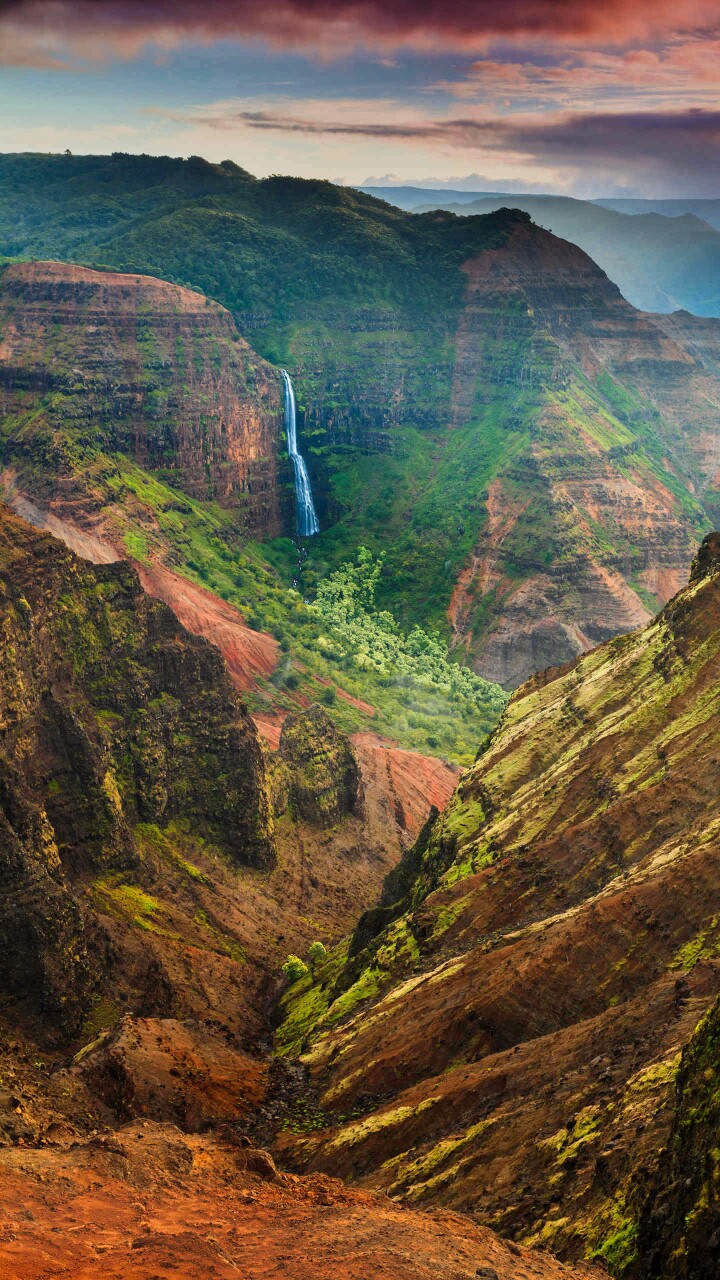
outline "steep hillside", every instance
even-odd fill
[[[639,1227],[652,1179],[676,1183],[692,1139],[693,1091],[703,1087],[703,1048],[691,1049],[673,1090],[681,1053],[720,991],[717,901],[720,758],[720,534],[711,534],[702,545],[689,582],[648,628],[610,642],[568,667],[530,681],[513,698],[487,750],[462,780],[451,804],[387,881],[380,906],[361,919],[348,952],[331,956],[314,985],[300,981],[287,994],[277,1043],[308,1066],[311,1127],[298,1123],[281,1138],[281,1151],[299,1167],[331,1171],[409,1203],[451,1206],[523,1242],[541,1242],[566,1257],[598,1257],[623,1276],[635,1262]],[[711,1170],[710,1154],[702,1165],[690,1164],[685,1202],[699,1204]],[[659,1153],[676,1125],[672,1170]],[[683,1209],[662,1228],[669,1248]]]
[[[705,518],[691,493],[703,470],[703,440],[715,451],[720,386],[697,360],[623,300],[618,291],[581,250],[519,220],[507,243],[464,264],[468,282],[465,312],[458,328],[453,396],[454,430],[480,435],[493,422],[496,456],[486,498],[487,520],[451,598],[450,615],[457,638],[481,672],[509,686],[550,663],[565,661],[602,640],[639,624],[680,586],[695,532],[702,529]],[[690,414],[698,421],[695,431],[685,430]]]
[[[717,386],[720,375],[720,338],[716,321],[691,315],[686,311],[677,311],[672,314],[652,317],[653,323],[684,349],[695,363],[699,376],[683,377],[689,370],[682,371],[668,399],[673,427],[673,446],[686,457],[688,470],[698,478],[703,505],[714,525],[720,524],[720,442],[718,430]]]
[[[661,1275],[669,1280],[710,1280],[717,1275],[720,1261],[720,1219],[717,1194],[717,1154],[720,1135],[720,1002],[716,1002],[684,1050],[677,1072],[673,1102],[673,1121],[665,1154],[649,1187],[639,1225],[637,1259],[631,1274],[644,1280]]]
[[[0,288],[0,386],[3,409],[2,433],[7,441],[6,461],[17,469],[19,483],[40,500],[60,497],[70,513],[74,497],[82,510],[86,502],[87,473],[102,462],[102,454],[119,453],[198,500],[216,500],[246,532],[278,535],[289,525],[290,479],[281,462],[282,395],[278,372],[258,357],[240,337],[228,312],[201,295],[148,277],[103,273],[54,262],[10,265],[2,273]]]
[[[15,254],[59,253],[85,261],[192,283],[228,306],[253,349],[290,369],[297,389],[301,431],[320,511],[322,533],[307,548],[299,585],[305,597],[361,547],[386,554],[377,599],[406,633],[416,624],[439,631],[477,672],[510,687],[547,663],[568,660],[608,636],[647,620],[684,580],[697,539],[709,525],[701,500],[713,488],[719,395],[718,373],[681,341],[630,307],[591,260],[508,209],[484,217],[412,216],[361,193],[323,183],[280,178],[258,181],[234,165],[140,157],[20,157],[0,159],[0,248]],[[286,540],[274,540],[251,567],[262,578],[269,562],[288,586],[298,578],[297,553]],[[382,729],[395,719],[403,746],[423,746],[432,730],[412,736],[414,710],[393,705]],[[465,762],[471,743],[456,727],[442,735],[442,750]],[[345,691],[381,712],[382,693],[364,694],[358,685]],[[720,348],[720,339],[708,330],[705,349]],[[261,604],[266,629],[274,609]]]
[[[94,566],[0,507],[0,689],[0,822],[3,874],[0,932],[3,1017],[20,1018],[28,1037],[84,1044],[103,1027],[119,1029],[125,1015],[201,1020],[256,1048],[267,1033],[267,999],[286,955],[316,940],[336,941],[375,898],[383,877],[399,858],[432,803],[444,804],[455,775],[442,767],[419,801],[399,772],[394,784],[378,767],[388,748],[354,749],[318,706],[287,720],[278,757],[268,757],[217,648],[185,630],[166,606],[144,594],[137,573],[125,562]],[[306,773],[311,788],[324,776],[323,814],[302,803],[297,789]],[[411,774],[417,757],[401,751]],[[170,1043],[181,1033],[172,1025]]]
[[[645,207],[632,211],[609,207],[609,202],[593,202],[558,196],[488,193],[468,203],[436,192],[414,206],[418,213],[441,207],[463,215],[483,215],[507,205],[527,211],[537,224],[582,247],[620,288],[625,298],[642,310],[669,312],[681,307],[703,316],[720,316],[720,232],[711,217],[717,218],[717,202],[709,202],[711,218],[704,221],[704,211],[675,210],[672,216]]]
[[[146,597],[133,570],[126,563],[93,569],[51,538],[36,535],[28,525],[2,512],[2,810],[4,873],[2,946],[4,994],[28,1002],[34,1012],[75,1032],[104,982],[108,991],[110,974],[94,947],[68,877],[100,907],[153,923],[160,906],[133,885],[143,865],[140,843],[172,824],[189,824],[197,841],[209,841],[235,865],[271,868],[276,856],[271,812],[262,753],[251,720],[237,699],[217,650],[184,632],[168,609]]]

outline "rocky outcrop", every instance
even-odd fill
[[[0,275],[0,393],[3,411],[13,426],[6,434],[6,459],[17,467],[23,486],[40,499],[63,499],[63,511],[71,513],[82,493],[82,470],[92,465],[99,451],[121,453],[197,499],[213,500],[233,511],[240,526],[250,533],[279,534],[286,524],[288,498],[283,493],[284,473],[281,466],[282,396],[278,373],[257,355],[240,336],[228,311],[200,293],[145,276],[99,272],[61,262],[11,264]]]
[[[180,1022],[175,1019],[137,1019],[126,1015],[115,1028],[81,1051],[72,1070],[80,1075],[94,1096],[101,1100],[119,1122],[148,1117],[175,1124],[187,1132],[202,1131],[214,1125],[240,1121],[254,1111],[267,1095],[267,1066],[231,1044],[219,1031],[197,1022]]]
[[[360,765],[363,791],[366,796],[370,790],[385,792],[388,812],[388,822],[392,821],[414,841],[432,809],[444,810],[454,791],[461,769],[436,758],[401,749],[370,733],[361,733],[353,736],[352,743]]]
[[[640,1216],[637,1244],[637,1258],[629,1273],[644,1280],[714,1280],[720,1266],[720,1215],[717,1196],[717,1154],[720,1135],[720,1003],[716,1002],[684,1050],[678,1070],[672,1102],[673,1120],[668,1142],[650,1187],[641,1187],[647,1198]]]
[[[717,426],[720,409],[720,320],[701,318],[684,311],[678,311],[668,315],[652,316],[653,323],[692,357],[694,364],[692,375],[687,369],[685,378],[679,378],[674,386],[665,385],[663,399],[668,401],[675,449],[687,460],[686,465],[702,498],[702,502],[716,528],[720,523],[720,437]],[[657,404],[661,398],[651,389]]]
[[[340,732],[320,706],[316,705],[302,713],[290,716],[283,723],[279,753],[286,770],[286,784],[293,811],[301,818],[320,827],[332,826],[347,815],[360,812],[362,808],[361,776],[357,758],[350,740]]]
[[[133,861],[127,827],[137,821],[166,823],[181,815],[217,842],[239,863],[268,866],[272,861],[272,843],[263,788],[262,760],[251,721],[236,696],[217,649],[185,631],[168,608],[146,596],[133,569],[126,563],[93,567],[5,511],[2,517],[2,568],[4,592],[3,700],[0,705],[6,758],[22,762],[25,775],[42,798],[64,862],[78,871]]]
[[[315,1135],[282,1136],[281,1149],[297,1166],[339,1173],[407,1201],[465,1210],[524,1243],[540,1242],[567,1257],[597,1256],[622,1276],[634,1265],[648,1185],[656,1175],[674,1185],[682,1174],[666,1172],[662,1148],[691,1151],[693,1094],[675,1081],[681,1054],[720,992],[717,919],[720,745],[716,707],[720,680],[720,540],[713,534],[704,542],[686,587],[647,629],[614,640],[564,669],[529,681],[512,700],[488,748],[461,781],[450,805],[388,882],[382,910],[367,916],[343,971],[326,974],[304,1001],[318,1011],[306,1058],[326,1127]],[[701,1158],[687,1167],[687,1204],[700,1202],[710,1164]],[[688,1139],[683,1149],[671,1135],[672,1124]],[[697,1068],[692,1088],[699,1096],[704,1072]],[[684,1199],[667,1227],[683,1220]]]
[[[93,566],[5,510],[0,520],[0,716],[0,821],[2,993],[12,1019],[32,1014],[31,1031],[20,1036],[18,1046],[58,1036],[81,1047],[128,1015],[190,1023],[246,1051],[256,1052],[267,1036],[272,994],[288,952],[305,953],[311,941],[337,942],[377,896],[384,876],[398,862],[431,804],[447,801],[455,778],[453,769],[378,741],[361,744],[362,781],[354,748],[319,709],[303,715],[287,732],[288,758],[271,763],[237,694],[272,664],[277,642],[244,626],[238,611],[156,563],[139,567],[150,588],[176,605],[190,628],[213,638],[222,649],[188,633],[165,605],[143,593],[137,574],[126,561]],[[0,1076],[12,1078],[14,1054],[3,1064],[4,1004],[0,1004]],[[272,832],[269,780],[287,812]],[[81,535],[76,525],[57,519],[52,526],[71,542]],[[213,1095],[214,1054],[209,1055],[208,1095]],[[300,784],[296,804],[289,805],[290,783]],[[75,1109],[89,1115],[82,1099]]]
[[[49,1022],[73,1030],[86,1004],[92,972],[80,910],[65,882],[54,832],[45,811],[27,791],[21,772],[4,757],[0,758],[0,962],[4,993],[38,1009]]]

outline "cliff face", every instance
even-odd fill
[[[344,816],[362,810],[360,770],[357,758],[349,740],[337,730],[333,723],[320,707],[316,706],[304,713],[290,717],[283,724],[279,752],[283,764],[289,798],[295,812],[307,821],[320,826],[332,826]]]
[[[347,538],[388,548],[385,600],[401,617],[449,625],[454,642],[479,673],[511,689],[542,667],[570,660],[599,642],[647,622],[684,582],[695,546],[713,512],[720,393],[716,349],[720,350],[720,321],[702,321],[702,338],[689,326],[636,312],[585,252],[537,227],[517,211],[496,214],[496,239],[460,264],[461,287],[430,307],[382,309],[348,303],[344,298],[307,309],[293,331],[286,360],[294,368],[326,526],[339,521]],[[454,220],[435,214],[436,232],[451,241]],[[309,554],[334,554],[330,533]]]
[[[693,370],[681,370],[674,386],[667,387],[673,432],[672,441],[681,456],[687,458],[687,467],[697,484],[703,503],[715,527],[720,523],[720,440],[717,427],[720,406],[720,322],[691,315],[685,311],[678,311],[668,315],[652,316],[653,323],[690,355],[694,363]]]
[[[462,780],[449,806],[386,885],[382,908],[362,920],[345,965],[326,968],[312,992],[297,994],[316,1013],[299,1038],[326,1128],[315,1134],[282,1137],[282,1150],[301,1167],[333,1171],[404,1200],[467,1210],[507,1235],[544,1244],[566,1257],[597,1256],[622,1276],[634,1263],[648,1185],[654,1175],[694,1178],[686,1199],[700,1201],[711,1158],[682,1174],[661,1172],[676,1100],[674,1081],[681,1052],[720,991],[717,918],[720,743],[717,701],[720,684],[720,535],[704,541],[688,585],[645,630],[614,640],[566,668],[529,681],[512,700],[487,750]],[[690,1101],[676,1122],[688,1143]],[[291,992],[281,1038],[296,1016]]]
[[[187,632],[165,605],[145,594],[135,570],[126,562],[92,565],[0,507],[0,819],[2,1000],[22,1027],[15,1050],[32,1055],[34,1039],[81,1047],[131,1014],[151,1022],[104,1048],[83,1078],[107,1100],[113,1092],[99,1083],[126,1073],[130,1114],[168,1115],[153,1108],[154,1020],[165,1020],[157,1035],[205,1080],[206,1109],[233,1104],[225,1086],[229,1057],[218,1048],[216,1030],[229,1038],[228,1052],[256,1050],[267,1036],[271,996],[288,952],[303,954],[312,941],[337,942],[375,898],[385,875],[401,857],[430,806],[447,801],[457,774],[446,766],[374,741],[353,746],[317,706],[294,716],[285,731],[283,751],[271,762],[236,691],[250,680],[243,643],[254,636],[261,667],[262,638],[207,590],[181,597],[187,624],[216,638],[232,665],[228,670],[216,646]],[[69,1099],[58,1103],[62,1123],[93,1123],[93,1105],[78,1096],[75,1076]],[[12,1050],[2,1066],[6,1016],[0,1008],[0,1073],[28,1075]],[[198,1085],[183,1094],[179,1081],[176,1113],[201,1114]],[[164,571],[159,585],[172,602],[183,581]],[[23,1121],[28,1134],[39,1132],[31,1105]],[[156,590],[158,566],[146,569]]]
[[[435,618],[446,609],[454,641],[480,673],[509,687],[546,665],[570,659],[594,644],[646,621],[680,584],[705,517],[699,501],[705,493],[711,512],[718,468],[716,418],[719,396],[713,321],[703,321],[703,338],[670,316],[664,327],[630,307],[585,254],[515,215],[497,215],[485,236],[491,246],[463,265],[464,291],[447,289],[440,309],[338,305],[334,332],[327,306],[307,307],[292,340],[305,441],[325,524],[339,519],[358,540],[374,540],[379,521],[390,531],[387,590],[401,614]],[[0,285],[0,368],[4,413],[5,462],[19,491],[79,524],[107,523],[118,495],[107,458],[118,453],[196,499],[215,499],[232,514],[236,527],[264,535],[280,533],[291,521],[292,494],[279,456],[282,413],[277,374],[239,338],[228,312],[194,292],[147,277],[114,275],[53,262],[6,267]],[[255,342],[267,342],[266,324],[255,314],[240,317]]]
[[[457,336],[452,419],[457,430],[472,424],[513,386],[525,389],[525,403],[500,422],[508,444],[485,494],[485,521],[479,539],[456,584],[448,613],[457,638],[480,673],[511,687],[542,667],[567,661],[601,641],[642,623],[679,588],[690,562],[695,539],[706,517],[694,493],[702,494],[707,463],[700,457],[720,391],[717,380],[708,400],[709,371],[691,352],[623,300],[618,290],[580,249],[521,222],[505,244],[466,263],[467,299]],[[685,447],[677,441],[679,420],[684,423]]]
[[[225,851],[236,864],[269,867],[275,858],[262,755],[252,723],[238,700],[218,651],[186,633],[166,607],[148,598],[127,563],[95,568],[76,558],[59,543],[5,512],[0,523],[0,705],[4,884],[2,946],[5,979],[11,994],[27,999],[74,1028],[90,994],[90,970],[80,909],[69,883],[108,882],[138,870],[140,857],[134,831],[138,824],[186,822]]]
[[[669,1280],[714,1280],[720,1264],[720,1216],[717,1193],[717,1154],[720,1135],[720,1004],[716,1002],[684,1050],[677,1075],[673,1100],[673,1119],[666,1150],[649,1189],[639,1223],[637,1260],[630,1274],[646,1280],[660,1276]]]
[[[60,262],[11,264],[0,275],[0,377],[6,460],[18,468],[22,484],[40,498],[63,498],[67,510],[84,505],[83,470],[101,452],[123,454],[197,499],[212,499],[233,512],[240,526],[249,532],[270,535],[282,532],[286,516],[281,481],[286,479],[279,462],[282,425],[282,398],[278,374],[242,340],[228,311],[193,291],[144,276],[98,272]]]

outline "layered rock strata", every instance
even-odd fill
[[[269,535],[283,531],[288,501],[281,462],[282,396],[278,373],[242,340],[228,311],[197,292],[145,276],[100,272],[60,262],[10,264],[0,275],[0,393],[7,449],[24,485],[39,499],[63,498],[65,515],[82,499],[82,462],[90,464],[97,450],[125,455],[196,499],[213,500],[232,510],[245,531]]]

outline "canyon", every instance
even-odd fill
[[[273,1066],[266,1053],[281,957],[322,937],[331,945],[376,898],[384,873],[397,862],[416,815],[389,810],[383,788],[319,706],[285,721],[277,755],[265,752],[216,646],[186,631],[166,605],[149,597],[128,562],[93,564],[4,509],[0,509],[1,746],[0,753],[0,948],[3,1000],[0,1022],[0,1162],[2,1168],[0,1276],[94,1275],[98,1266],[112,1276],[246,1274],[366,1276],[368,1266],[393,1277],[448,1275],[449,1260],[457,1280],[485,1274],[503,1280],[586,1275],[500,1241],[454,1215],[415,1216],[324,1177],[301,1179],[277,1170],[271,1156],[242,1132],[259,1112],[276,1124],[299,1082]],[[442,800],[443,781],[436,771],[433,795]]]
[[[278,365],[287,369],[295,387],[302,446],[323,532],[307,550],[301,581],[306,592],[361,544],[386,555],[381,600],[406,628],[418,623],[439,629],[473,670],[510,690],[546,664],[566,661],[610,636],[645,622],[683,583],[696,545],[717,510],[718,320],[649,315],[635,310],[586,254],[510,209],[461,218],[440,210],[412,216],[357,191],[292,179],[257,180],[236,166],[118,156],[62,162],[6,158],[0,168],[0,250],[61,255],[194,285],[227,306],[227,313],[185,288],[145,284],[148,290],[180,288],[187,312],[226,335],[236,326],[249,348],[234,334],[235,363],[225,367],[226,345],[207,350],[197,386],[171,360],[163,381],[138,352],[152,429],[141,437],[158,441],[149,454],[121,433],[109,442],[191,495],[221,502],[248,531],[264,539],[293,532],[291,468],[278,449],[281,418]],[[194,402],[206,386],[232,384],[240,351],[248,362],[226,412],[229,436],[188,429],[184,444],[167,439],[161,402],[171,380]],[[64,233],[57,217],[57,200],[84,201],[101,190],[116,201],[112,228],[86,223],[82,235]],[[12,273],[25,273],[29,299],[43,286],[29,283],[39,264],[10,264],[3,273],[13,312],[24,307]],[[76,328],[65,354],[90,376],[99,356]],[[38,495],[26,467],[17,487],[47,508],[59,493]],[[127,199],[142,188],[142,215],[131,224]],[[22,193],[36,201],[32,227],[16,202]],[[19,436],[5,445],[6,465],[18,466]]]
[[[0,157],[0,276],[0,1275],[245,1276],[591,1280],[708,1280],[717,1273],[717,1046],[720,993],[717,850],[720,534],[708,532],[720,509],[720,320],[636,311],[586,253],[507,208],[484,217],[414,216],[330,183],[255,178],[233,164],[118,157]]]

